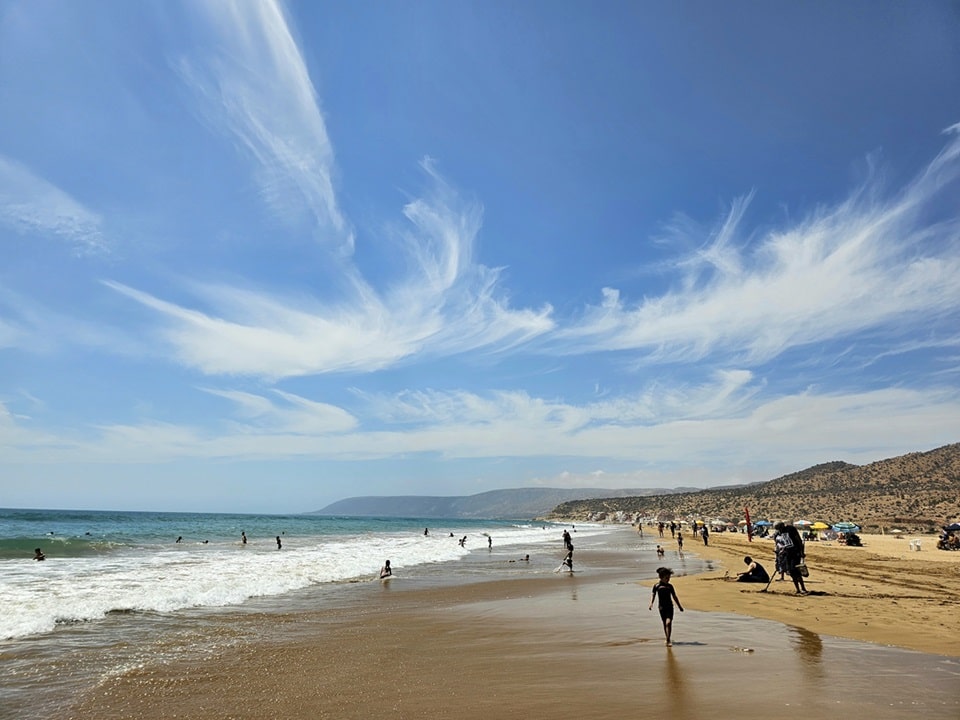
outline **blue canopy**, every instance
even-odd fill
[[[852,533],[860,532],[860,527],[853,523],[849,522],[840,522],[833,525],[832,528],[835,532]]]

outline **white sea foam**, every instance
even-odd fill
[[[51,558],[44,562],[20,561],[4,565],[0,587],[0,640],[51,632],[59,623],[97,620],[114,611],[145,611],[168,612],[194,607],[219,607],[237,605],[255,597],[277,596],[313,585],[373,577],[387,558],[398,573],[413,573],[423,565],[457,561],[476,549],[486,550],[487,536],[471,527],[465,549],[449,534],[422,535],[399,533],[284,538],[282,551],[268,541],[244,546],[237,543],[196,543],[141,547],[94,557]],[[559,530],[554,526],[546,530],[533,526],[499,527],[490,530],[498,552],[559,541]],[[580,526],[581,536],[604,532],[600,527]]]

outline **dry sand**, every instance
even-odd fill
[[[718,533],[710,536],[710,547],[688,541],[687,549],[719,563],[716,571],[700,575],[684,585],[684,599],[692,609],[738,613],[803,627],[812,632],[901,647],[926,652],[960,657],[960,552],[935,550],[935,538],[928,536],[861,535],[864,547],[849,547],[833,542],[807,542],[806,549],[810,577],[804,581],[812,595],[798,598],[788,575],[784,582],[774,580],[765,594],[757,594],[765,587],[723,580],[726,571],[732,576],[744,569],[743,557],[749,555],[762,563],[772,573],[775,565],[772,539],[750,541],[742,534]],[[921,551],[911,551],[910,542],[919,539]]]
[[[62,717],[133,720],[282,718],[293,720],[372,718],[455,718],[459,720],[498,720],[502,718],[615,719],[637,714],[683,720],[712,716],[775,715],[781,720],[840,715],[898,720],[909,711],[936,717],[960,717],[960,619],[960,554],[928,550],[909,554],[909,541],[867,537],[863,549],[813,544],[808,551],[811,596],[787,595],[784,583],[772,583],[770,592],[721,579],[725,570],[738,571],[745,549],[770,565],[773,543],[717,534],[708,549],[689,541],[684,562],[671,549],[665,562],[679,570],[674,583],[688,612],[677,614],[673,648],[665,648],[658,614],[647,610],[651,581],[638,579],[639,538],[624,531],[624,552],[603,554],[578,548],[580,572],[573,576],[542,573],[526,578],[428,588],[400,578],[386,585],[368,583],[344,606],[315,612],[235,617],[223,631],[244,639],[209,658],[143,667],[107,680]],[[702,575],[683,575],[684,569],[700,565],[690,553],[709,558],[714,570]],[[885,647],[883,643],[922,650],[925,654]],[[270,623],[268,639],[254,629]],[[879,644],[865,644],[836,638],[855,638]]]

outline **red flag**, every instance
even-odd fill
[[[749,512],[749,509],[746,507],[744,508],[745,512],[746,526],[748,537],[748,541],[752,542],[752,529]]]

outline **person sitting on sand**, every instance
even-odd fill
[[[745,582],[770,583],[770,576],[762,565],[754,560],[749,556],[744,556],[743,561],[747,566],[747,570],[737,574],[736,579],[739,582]]]
[[[383,567],[381,568],[379,577],[382,579],[392,576],[392,570],[389,558],[387,559]]]
[[[41,561],[45,560],[45,556],[41,550],[41,548],[36,548],[35,550],[35,554],[33,559],[37,561]]]
[[[670,581],[673,571],[665,567],[661,567],[657,569],[659,580],[653,587],[651,600],[648,610],[652,610],[654,599],[658,600],[658,606],[664,630],[666,647],[671,647],[672,625],[674,614],[674,601],[682,613],[684,610]]]

